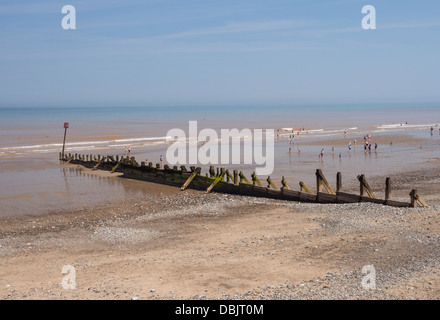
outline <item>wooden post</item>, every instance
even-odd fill
[[[336,178],[336,188],[337,192],[341,192],[342,190],[342,176],[341,172],[338,172]]]
[[[317,194],[322,191],[322,181],[320,173],[319,175],[320,169],[317,169],[315,175],[316,173],[316,192]]]
[[[391,193],[392,191],[391,186],[391,182],[390,177],[388,177],[386,178],[385,195],[385,200],[391,200]]]
[[[257,184],[258,186],[263,187],[262,183],[260,181],[256,175],[254,171],[251,176],[252,177],[253,185]]]
[[[426,202],[417,194],[417,189],[413,189],[410,194],[411,198],[411,202],[410,205],[411,207],[416,208],[418,205],[423,206],[428,206]]]
[[[321,169],[317,169],[316,172],[317,191],[317,194],[322,191],[322,185],[326,189],[328,193],[333,194],[335,194],[333,190],[331,188],[329,184],[323,174]]]
[[[201,170],[201,168],[198,168],[194,170],[192,174],[187,180],[181,188],[182,191],[184,191],[189,185],[193,180],[200,172]]]
[[[313,194],[313,192],[301,181],[299,182],[300,190],[300,191],[304,190],[305,191],[309,194]]]
[[[232,175],[229,171],[230,170],[226,170],[226,175],[228,184],[231,180],[234,185],[235,183],[235,177],[233,176]]]
[[[363,174],[357,177],[360,183],[359,186],[359,193],[361,196],[365,196],[365,186],[362,182],[363,180],[363,176],[364,176]]]
[[[240,179],[240,183],[242,183],[243,180],[246,184],[251,184],[251,183],[244,175],[242,171],[240,171],[239,175]]]
[[[122,162],[122,158],[118,163],[117,161],[117,164],[112,168],[111,173],[114,173],[121,163]]]
[[[220,173],[216,178],[214,181],[208,188],[205,192],[206,193],[210,193],[211,191],[218,182],[224,178],[225,172],[224,168],[221,168],[221,172]]]
[[[239,181],[238,178],[239,178],[238,174],[238,170],[234,170],[233,173],[234,179],[234,183],[235,185],[239,185]]]
[[[100,159],[98,163],[94,166],[92,170],[95,170],[105,161],[106,157],[104,157]],[[100,158],[99,155],[98,157]]]
[[[69,123],[65,122],[67,123],[64,123],[64,127],[65,129],[63,143],[62,153],[62,157],[64,158],[65,152],[65,144],[66,138],[67,128],[69,128]]]
[[[360,195],[362,196],[366,195],[365,194],[366,191],[368,195],[370,198],[376,198],[371,188],[366,180],[365,176],[363,173],[361,176],[360,174],[357,178],[360,182]]]
[[[414,207],[413,208],[417,207],[417,203],[416,198],[417,190],[415,189],[413,189],[410,193],[411,200],[410,205],[410,207]]]
[[[270,176],[269,176],[266,181],[268,182],[268,184],[267,188],[273,187],[272,188],[278,191],[280,190],[273,182],[270,178]]]
[[[214,166],[211,165],[209,171],[210,177],[212,178],[216,176]]]
[[[139,164],[136,160],[134,156],[130,158],[131,165],[134,166],[139,166]]]
[[[286,189],[290,190],[290,188],[287,183],[283,175],[281,182],[283,190],[284,189]]]

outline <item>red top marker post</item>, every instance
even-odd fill
[[[65,130],[64,135],[63,147],[62,152],[62,158],[64,158],[65,144],[67,130],[69,127],[69,123],[65,122],[64,125]]]

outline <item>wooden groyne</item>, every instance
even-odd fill
[[[67,163],[77,164],[94,170],[98,169],[123,173],[124,177],[180,187],[183,192],[188,188],[199,190],[203,190],[207,193],[212,191],[225,193],[286,200],[315,203],[349,203],[368,202],[397,207],[415,207],[427,205],[418,194],[415,188],[410,193],[410,202],[395,201],[391,199],[391,181],[388,177],[385,182],[385,199],[379,199],[373,192],[364,175],[359,175],[360,191],[359,195],[342,192],[342,175],[338,171],[336,179],[336,189],[333,190],[320,169],[316,169],[316,192],[314,192],[301,181],[299,191],[292,190],[283,177],[279,187],[268,177],[264,186],[254,172],[248,180],[243,173],[236,170],[230,171],[226,169],[210,167],[209,171],[203,176],[201,168],[192,167],[188,169],[184,166],[172,167],[165,165],[142,162],[138,163],[134,157],[126,156],[107,156],[97,155],[67,154],[63,157],[60,152],[60,160]]]

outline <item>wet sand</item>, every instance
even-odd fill
[[[378,150],[365,153],[362,146],[363,136],[348,136],[344,138],[321,138],[317,140],[306,138],[295,139],[295,145],[290,145],[288,139],[284,138],[276,141],[275,148],[275,171],[270,176],[279,186],[281,177],[285,177],[291,187],[297,191],[299,180],[314,188],[314,173],[317,168],[322,169],[329,183],[334,185],[337,171],[343,173],[343,185],[357,190],[357,174],[365,174],[374,189],[383,188],[385,177],[393,175],[397,175],[401,172],[415,171],[421,168],[436,168],[435,159],[440,158],[438,147],[440,137],[436,136],[426,138],[405,134],[398,135],[373,135],[371,142],[380,144]],[[12,157],[0,160],[0,174],[2,174],[2,183],[0,187],[0,219],[13,216],[34,216],[57,212],[65,209],[74,210],[89,206],[94,206],[150,193],[140,183],[128,182],[124,179],[110,179],[119,174],[97,174],[80,167],[61,165],[56,160],[59,154],[42,154],[25,157]],[[165,150],[163,146],[145,153],[135,149],[131,152],[139,162],[147,158],[154,163]],[[255,170],[255,166],[239,166],[247,177]],[[106,154],[111,153],[110,150],[96,150],[84,153]],[[317,156],[322,147],[327,151],[321,160]],[[353,150],[349,152],[347,146],[351,139]],[[301,154],[296,153],[298,142],[301,149]],[[110,138],[108,136],[95,136],[96,139]],[[238,169],[233,165],[224,165],[230,169]],[[207,173],[208,167],[202,166],[202,171]],[[335,146],[335,153],[331,153],[331,146]],[[290,146],[294,151],[289,155],[288,150]],[[416,183],[410,188],[419,188]],[[354,138],[358,140],[354,147]],[[393,145],[389,146],[389,141],[393,141]],[[407,193],[403,196],[406,202]],[[260,177],[263,181],[267,177]]]
[[[399,135],[375,135],[369,140],[373,147],[376,142],[380,147],[391,144],[395,145],[418,146],[428,145],[433,143],[433,139],[426,138],[422,138],[414,137],[408,134],[403,134]],[[353,150],[355,148],[355,139],[357,148],[363,149],[365,139],[361,136],[347,135],[345,138],[329,139],[325,141],[307,141],[306,138],[299,142],[303,145],[313,145],[320,146],[318,145],[335,146],[343,146],[348,148],[348,144],[351,142]]]

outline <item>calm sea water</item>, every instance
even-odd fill
[[[242,128],[280,129],[280,135],[275,144],[275,169],[272,178],[292,178],[292,186],[300,179],[313,185],[315,169],[320,167],[331,177],[338,171],[354,177],[361,172],[370,175],[385,175],[406,168],[415,168],[424,162],[439,158],[440,132],[438,126],[431,137],[430,127],[440,123],[440,104],[389,104],[385,105],[257,106],[203,106],[91,108],[0,108],[0,216],[38,214],[74,207],[78,204],[104,202],[115,192],[122,197],[134,192],[128,182],[103,178],[98,181],[80,176],[78,172],[66,170],[58,162],[58,154],[61,150],[64,132],[63,123],[69,121],[70,127],[67,132],[66,153],[123,154],[129,145],[132,153],[140,161],[158,162],[160,155],[165,154],[168,144],[165,139],[169,129],[178,128],[188,131],[188,121],[197,119],[199,129],[207,128],[220,129]],[[345,143],[354,139],[362,143],[362,137],[368,133],[374,137],[384,135],[404,135],[426,140],[422,149],[413,144],[380,145],[378,152],[365,154],[361,146],[349,152]],[[305,128],[292,144],[289,138],[292,132],[287,128]],[[344,145],[337,144],[333,155],[327,139],[345,139]],[[226,166],[239,169],[249,174],[254,170],[254,166]],[[320,148],[326,148],[326,157],[318,159]],[[77,192],[80,183],[84,192]],[[309,143],[322,141],[322,145]],[[292,154],[287,153],[292,147]]]

